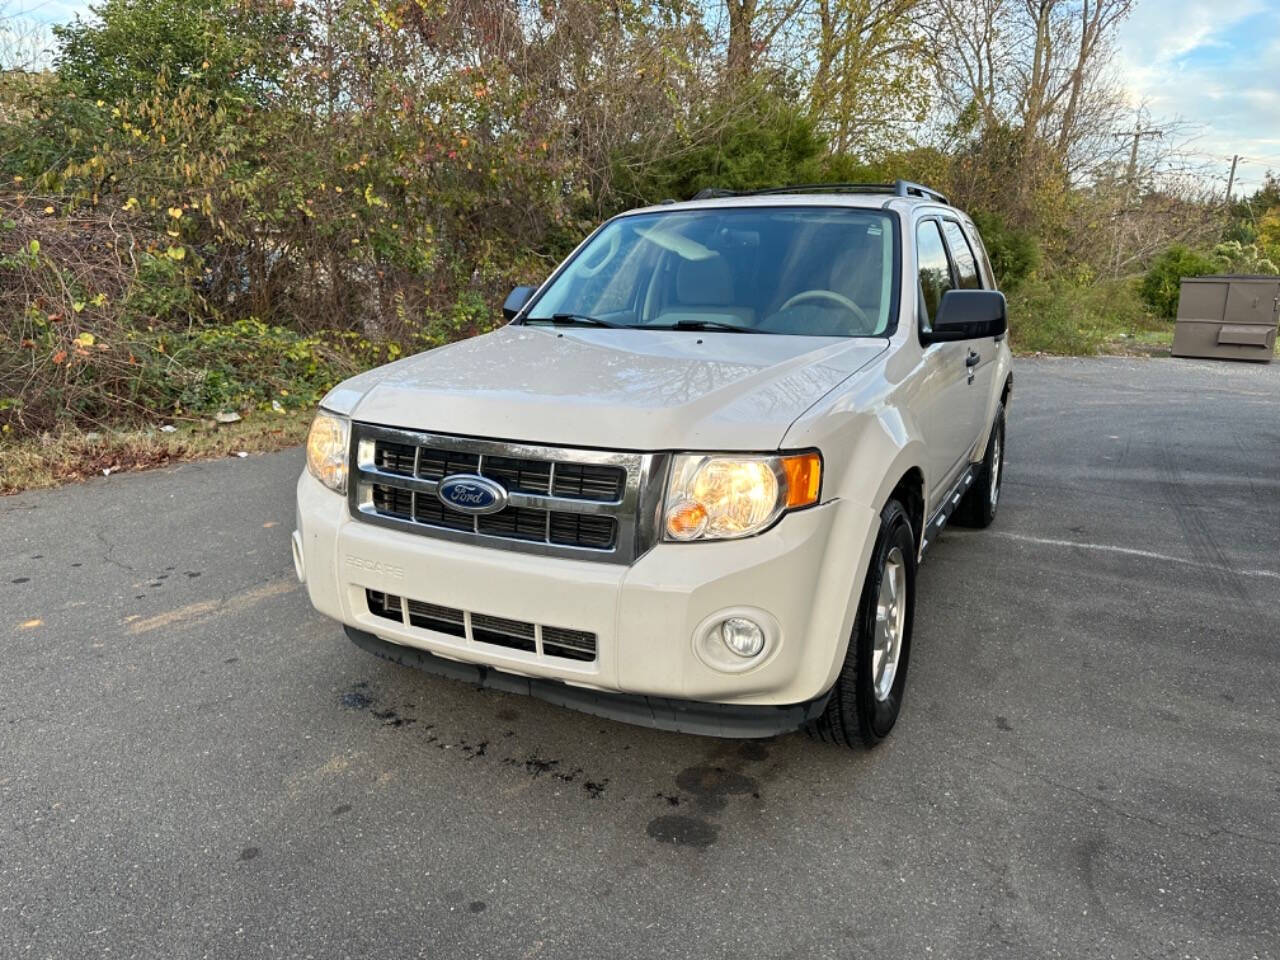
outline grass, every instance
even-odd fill
[[[1106,355],[1137,356],[1170,356],[1174,332],[1172,322],[1152,319],[1152,327],[1146,328],[1139,327],[1110,334],[1101,345],[1100,352]]]
[[[1058,278],[1051,280],[1033,278],[1009,297],[1011,343],[1016,353],[1079,356],[1106,354],[1167,355],[1172,342],[1173,322],[1153,317],[1136,293],[1136,277],[1083,285]]]
[[[173,432],[164,432],[157,427],[93,432],[70,428],[54,433],[13,440],[0,440],[0,494],[12,494],[26,490],[46,488],[90,478],[188,461],[271,451],[299,444],[304,440],[312,414],[296,411],[279,414],[254,414],[234,424],[220,425],[208,420],[178,424]]]

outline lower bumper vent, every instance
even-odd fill
[[[391,621],[464,639],[468,637],[474,642],[541,654],[546,657],[586,662],[595,661],[597,654],[597,638],[594,633],[566,628],[547,626],[538,627],[533,623],[460,610],[405,598],[380,591],[366,589],[366,600],[371,614]]]

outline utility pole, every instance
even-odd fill
[[[1132,137],[1132,144],[1126,177],[1129,190],[1129,200],[1132,201],[1137,185],[1137,163],[1140,140],[1144,137],[1153,137],[1160,138],[1164,135],[1161,129],[1144,128],[1140,119],[1134,130],[1117,132],[1113,136],[1125,138]]]
[[[1127,186],[1126,195],[1122,208],[1116,212],[1114,219],[1115,227],[1115,240],[1113,266],[1113,274],[1118,275],[1122,236],[1128,220],[1128,214],[1132,212],[1137,190],[1137,167],[1140,142],[1143,137],[1163,137],[1163,130],[1143,127],[1142,117],[1140,113],[1134,129],[1129,131],[1117,131],[1112,134],[1118,138],[1132,138],[1132,143],[1126,177]]]
[[[1229,207],[1232,197],[1232,191],[1238,162],[1242,157],[1239,155],[1233,155],[1232,160],[1230,173],[1226,190],[1226,203]]]

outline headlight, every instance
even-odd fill
[[[348,419],[320,410],[314,418],[307,440],[307,466],[310,473],[325,486],[339,493],[346,493],[348,465],[349,423]]]
[[[715,455],[681,454],[674,457],[664,504],[664,533],[667,540],[682,541],[731,539],[749,536],[768,528],[784,511],[818,503],[821,483],[821,456],[815,452],[784,456],[760,455]]]

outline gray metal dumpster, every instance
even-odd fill
[[[1228,275],[1183,278],[1181,283],[1179,304],[1172,351],[1173,356],[1226,359],[1238,359],[1270,362],[1273,358],[1280,313],[1280,276]]]

